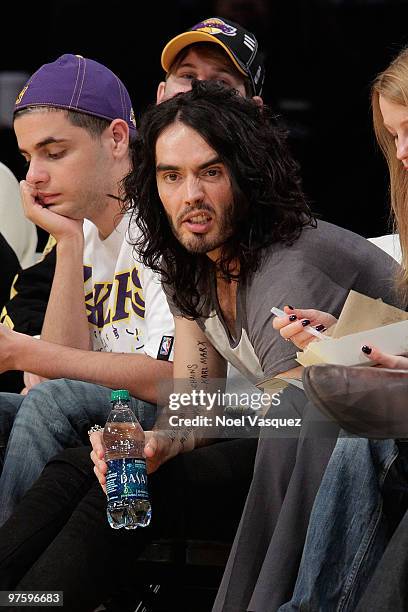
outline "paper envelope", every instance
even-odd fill
[[[383,351],[391,354],[398,355],[408,353],[408,320],[353,334],[337,339],[330,338],[312,343],[305,352],[297,354],[297,360],[300,364],[305,366],[323,363],[351,366],[362,365],[373,365],[373,362],[366,357],[360,348],[365,344],[374,345]]]
[[[408,313],[404,311],[384,303],[379,299],[375,300],[351,290],[346,301],[338,322],[330,331],[330,335],[325,339],[311,342],[304,352],[297,352],[297,360],[301,365],[306,366],[323,363],[351,366],[362,365],[375,365],[360,349],[365,344],[374,345],[386,352],[397,355],[408,353]]]

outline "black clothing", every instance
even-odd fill
[[[0,323],[9,322],[15,331],[34,336],[40,334],[44,319],[53,279],[56,260],[55,247],[41,261],[24,270],[16,269],[11,278],[6,296],[1,301],[2,307],[0,319]],[[24,386],[23,373],[16,371],[10,371],[0,374],[0,392],[14,392],[19,393]],[[10,289],[14,276],[19,272],[13,287],[13,296],[10,300]]]
[[[0,259],[3,277],[0,286],[0,310],[7,301],[9,299],[11,286],[13,282],[15,275],[20,271],[20,267],[17,256],[2,234],[0,234]]]
[[[151,526],[133,531],[110,529],[106,516],[106,498],[93,474],[88,447],[65,450],[45,467],[41,476],[22,500],[13,515],[0,529],[0,589],[37,590],[64,590],[64,610],[75,611],[92,610],[111,593],[116,584],[116,574],[137,588],[137,558],[151,540],[159,538],[181,538],[232,541],[240,518],[251,478],[257,441],[250,439],[226,441],[179,455],[162,466],[148,478],[153,512]]]

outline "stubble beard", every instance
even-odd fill
[[[172,231],[177,239],[189,253],[196,254],[203,254],[208,253],[223,246],[234,231],[234,207],[231,202],[225,210],[220,220],[218,230],[214,236],[210,236],[206,234],[192,234],[190,232],[186,235],[176,227],[169,215],[167,215]]]

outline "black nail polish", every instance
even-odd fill
[[[290,322],[291,320],[292,322],[297,320],[297,316],[295,315],[290,315],[289,318]]]
[[[303,327],[305,327],[310,324],[310,320],[306,319],[301,322]]]
[[[362,352],[366,353],[364,354],[370,355],[372,351],[372,348],[366,345],[363,345],[361,350],[362,350]]]
[[[321,332],[326,330],[325,326],[322,324],[320,324],[315,327],[315,329],[320,332]]]
[[[290,310],[294,310],[294,308],[292,306],[288,305],[287,306]]]

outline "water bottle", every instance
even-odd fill
[[[146,462],[143,456],[143,451],[145,443],[145,435],[135,415],[129,406],[129,394],[127,390],[118,390],[111,393],[112,409],[105,424],[103,436],[106,449],[105,458],[108,468],[106,480],[106,487],[108,500],[107,507],[107,515],[110,526],[115,529],[123,528],[132,529],[149,525],[151,518],[151,506],[147,486]]]

